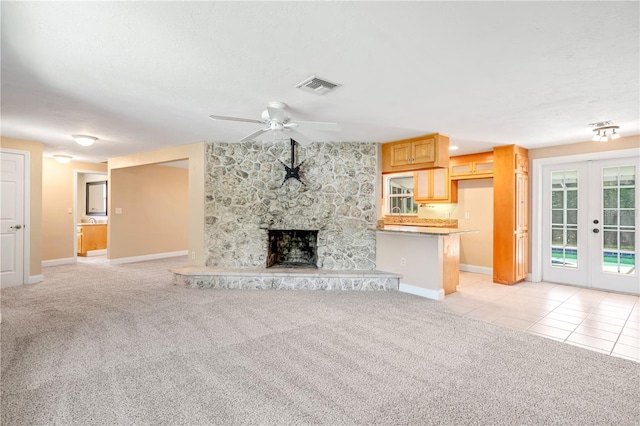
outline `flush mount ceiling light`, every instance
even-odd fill
[[[73,157],[72,156],[64,155],[53,155],[53,157],[57,162],[65,164],[70,162]]]
[[[600,142],[607,142],[609,139],[614,140],[619,138],[621,136],[617,132],[620,126],[614,125],[612,121],[603,121],[605,122],[591,123],[590,125],[593,129],[594,135],[592,138],[593,141]]]
[[[450,145],[449,148],[450,151],[454,151],[459,149],[459,147],[458,146]]]
[[[83,146],[91,146],[98,138],[90,136],[84,135],[72,135],[72,136],[77,143]]]

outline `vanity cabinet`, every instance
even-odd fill
[[[446,168],[439,168],[414,172],[414,199],[416,203],[457,203],[458,193],[457,181],[450,180],[449,175],[449,170]]]
[[[493,152],[485,152],[481,153],[451,157],[449,167],[451,180],[491,178],[494,174],[494,165]]]
[[[426,169],[448,167],[449,163],[449,137],[437,133],[418,137],[391,142],[382,144],[382,173],[390,173],[408,171],[422,170]]]
[[[77,226],[77,254],[81,256],[87,256],[87,251],[107,249],[107,224],[83,224]]]

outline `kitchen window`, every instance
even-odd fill
[[[411,171],[410,173],[402,173],[385,175],[385,188],[386,214],[418,214],[418,205],[414,201],[414,175]]]

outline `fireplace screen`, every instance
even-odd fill
[[[317,237],[318,231],[294,230],[269,230],[268,235],[268,243],[267,268],[272,267],[305,268],[317,268]]]

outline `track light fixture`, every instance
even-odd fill
[[[610,139],[613,140],[617,139],[621,136],[617,131],[621,126],[613,125],[612,121],[606,121],[604,122],[592,123],[589,125],[593,127],[594,136],[592,138],[593,141],[600,142],[606,142]]]

